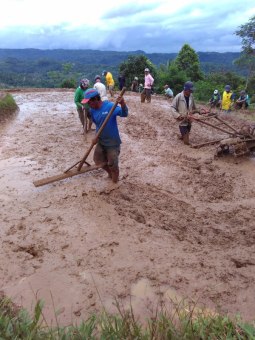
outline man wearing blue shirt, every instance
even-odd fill
[[[117,106],[113,112],[109,120],[97,140],[94,141],[96,145],[94,156],[94,161],[97,166],[103,163],[107,163],[103,167],[103,168],[115,184],[119,180],[119,172],[118,159],[120,152],[120,147],[121,141],[118,129],[117,120],[117,116],[124,117],[128,117],[128,108],[123,97],[119,97],[118,101],[121,106]],[[99,130],[104,121],[114,104],[109,101],[102,101],[98,91],[91,88],[84,92],[84,99],[82,100],[82,104],[88,103],[90,109],[92,120],[96,126],[96,132]]]

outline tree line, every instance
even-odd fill
[[[155,93],[161,93],[165,84],[169,85],[175,94],[181,91],[184,82],[188,80],[195,82],[196,88],[195,97],[200,100],[207,100],[215,88],[222,92],[226,83],[230,85],[235,92],[245,89],[252,96],[254,92],[255,79],[254,75],[255,65],[254,45],[255,15],[245,24],[239,27],[235,34],[242,39],[242,53],[197,52],[188,44],[184,44],[179,52],[166,54],[155,53],[147,54],[143,51],[125,52],[83,50],[39,50],[35,49],[15,50],[0,49],[0,88],[23,87],[60,87],[75,88],[83,77],[90,79],[93,85],[95,75],[101,73],[103,69],[111,71],[116,81],[120,73],[125,74],[127,88],[129,89],[132,81],[136,75],[142,84],[144,77],[144,68],[148,67],[155,79]]]

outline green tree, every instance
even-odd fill
[[[196,99],[204,101],[208,101],[210,98],[214,90],[216,89],[220,92],[221,96],[224,90],[225,86],[225,85],[229,84],[231,87],[234,93],[238,95],[240,91],[244,88],[245,81],[244,77],[242,77],[232,72],[213,72],[207,76],[205,80],[201,80],[197,82],[195,87],[196,89],[194,93]]]
[[[175,95],[183,90],[183,86],[187,78],[185,71],[181,70],[180,71],[174,62],[170,63],[167,63],[167,65],[160,65],[158,72],[158,85],[157,92],[162,93],[163,91],[163,86],[167,84],[168,84],[173,91]]]
[[[245,89],[252,90],[253,90],[251,86],[249,86],[249,80],[254,77],[255,73],[255,48],[254,50],[255,44],[255,16],[252,16],[246,24],[240,26],[238,30],[234,33],[242,39],[242,50],[241,57],[235,61],[235,64],[241,68],[246,70],[246,82]]]
[[[60,87],[63,88],[76,88],[76,80],[74,79],[66,79],[61,83]]]
[[[62,79],[61,72],[59,71],[51,71],[47,72],[47,75],[50,81],[51,85],[51,86],[55,88],[60,87],[60,84]]]
[[[194,49],[191,48],[188,44],[184,44],[177,56],[174,62],[177,67],[180,71],[185,71],[186,74],[188,79],[192,81],[197,81],[204,78],[203,77],[203,76],[200,66],[199,58],[197,54]]]
[[[240,26],[238,30],[234,33],[238,36],[242,38],[242,50],[246,52],[246,53],[250,53],[254,51],[255,43],[255,16],[254,16],[249,19],[248,23],[245,24]]]
[[[122,62],[119,66],[119,73],[124,74],[126,78],[126,83],[127,88],[130,88],[132,81],[136,75],[137,78],[138,76],[138,81],[141,83],[145,82],[144,81],[144,70],[145,68],[149,68],[151,73],[154,78],[156,83],[157,75],[157,71],[156,67],[146,56],[142,55],[130,55],[126,61]]]
[[[74,82],[75,84],[75,75],[72,71],[73,67],[73,64],[71,63],[63,63],[61,66],[61,70],[56,70],[47,72],[48,78],[49,78],[51,82],[53,87],[65,87],[70,88],[75,87]]]

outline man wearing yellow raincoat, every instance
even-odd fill
[[[231,111],[231,107],[234,101],[234,95],[231,89],[230,85],[226,85],[225,87],[225,91],[223,93],[221,107],[222,110],[228,113]]]

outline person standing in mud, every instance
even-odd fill
[[[95,78],[95,82],[94,87],[99,93],[102,101],[108,100],[107,91],[105,86],[101,81],[101,77],[98,75],[96,75]]]
[[[154,78],[151,76],[150,71],[148,68],[145,68],[144,72],[145,74],[144,83],[144,87],[141,93],[141,103],[144,103],[145,101],[146,100],[149,104],[151,101],[151,95],[152,89],[154,82]]]
[[[120,152],[120,148],[121,140],[119,134],[117,123],[117,116],[124,117],[128,117],[128,108],[123,97],[118,97],[118,102],[121,106],[117,106],[113,112],[110,118],[99,137],[98,140],[93,140],[93,144],[96,144],[94,155],[94,161],[96,165],[104,164],[103,168],[108,174],[108,175],[115,184],[119,180],[119,169],[118,160]],[[85,92],[84,97],[82,101],[83,104],[88,104],[90,108],[91,112],[92,119],[96,126],[96,133],[99,130],[111,109],[114,105],[114,103],[109,101],[102,101],[99,93],[95,88],[90,88]]]
[[[187,81],[184,85],[183,91],[175,96],[172,102],[171,107],[171,108],[173,115],[176,120],[180,122],[179,125],[179,129],[181,134],[180,139],[183,140],[184,144],[189,145],[189,136],[191,129],[191,123],[188,117],[189,113],[196,109],[196,107],[192,93],[194,89],[193,84],[191,81]]]
[[[134,79],[131,84],[131,91],[134,92],[138,92],[138,77],[134,77]]]
[[[111,72],[105,70],[102,72],[102,76],[105,76],[106,83],[106,87],[107,87],[112,98],[114,98],[114,87],[115,83]]]
[[[74,102],[76,106],[80,121],[82,125],[83,129],[82,133],[84,134],[85,126],[85,114],[86,112],[88,119],[90,116],[90,111],[88,105],[84,106],[82,105],[81,101],[82,101],[84,97],[84,93],[89,86],[89,80],[87,79],[81,79],[80,84],[77,88],[74,95]],[[89,120],[89,129],[91,128],[92,122],[93,121]]]
[[[231,87],[230,85],[226,85],[225,87],[225,91],[223,92],[221,105],[221,109],[226,113],[230,113],[231,111],[232,106],[234,102],[234,95],[232,91],[231,92]]]
[[[119,74],[118,78],[119,86],[119,90],[121,91],[125,85],[126,79],[124,74]]]

